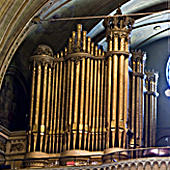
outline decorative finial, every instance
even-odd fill
[[[117,10],[115,15],[122,15],[122,12],[120,8],[120,4]]]

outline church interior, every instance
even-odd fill
[[[170,0],[164,0],[81,0],[1,0],[0,5],[0,168],[9,169],[39,168],[68,169],[96,169],[100,170],[123,169],[166,169],[170,167],[170,120],[169,110],[170,94]]]

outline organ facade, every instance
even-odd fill
[[[73,160],[86,162],[90,160],[94,160],[101,163],[111,159],[107,155],[116,151],[120,151],[145,147],[151,147],[155,146],[155,136],[157,108],[157,95],[158,73],[155,71],[145,70],[145,66],[146,54],[140,51],[141,50],[129,52],[130,35],[134,21],[129,17],[121,15],[119,8],[115,16],[105,18],[103,23],[106,33],[107,51],[104,51],[102,47],[92,42],[90,37],[87,37],[87,32],[82,30],[82,25],[78,24],[76,31],[72,31],[72,36],[69,38],[67,47],[61,52],[54,54],[52,49],[46,45],[39,45],[30,58],[31,84],[30,107],[29,124],[27,136],[27,149],[25,152],[25,159],[31,159],[39,157],[49,158],[50,163],[50,157],[56,157],[61,165],[65,165],[68,160]],[[35,160],[31,161],[24,160],[24,167],[42,167],[49,163],[47,160],[43,160],[37,165]],[[122,152],[119,157],[125,158],[128,156]]]

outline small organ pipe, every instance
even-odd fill
[[[106,149],[106,136],[107,138],[106,133],[106,124],[107,126],[106,122],[107,110],[107,101],[108,100],[104,100],[104,108],[103,123],[103,149]],[[105,82],[103,83],[105,83],[104,88],[104,98],[106,99],[107,97],[107,87],[108,82],[107,78],[109,77],[106,76],[108,73],[107,74],[108,70],[107,65],[105,65]]]
[[[118,113],[119,123],[118,121],[119,127],[119,147],[121,147],[122,139],[123,127],[124,127],[123,123],[124,125],[123,105],[123,87],[124,71],[124,55],[121,55],[119,61],[120,59],[119,64],[119,96],[118,109]]]
[[[81,24],[78,24],[77,27],[77,52],[80,52],[81,44],[81,31],[82,27]]]
[[[106,118],[107,122],[107,133],[106,144],[106,148],[109,148],[110,130],[110,118],[111,102],[111,77],[112,73],[111,75],[112,69],[112,58],[110,55],[108,58],[108,70],[107,75],[108,79],[107,90],[107,120]]]
[[[71,74],[70,75],[71,69],[71,62],[69,59],[67,62],[67,80],[66,95],[66,106],[65,117],[66,115],[65,120],[65,129],[66,127],[65,136],[65,151],[68,145],[67,134],[68,132],[69,134],[69,110],[70,96],[71,89],[70,88],[70,84],[71,84],[70,80]]]
[[[99,114],[100,112],[99,119],[100,117],[99,132],[99,150],[102,150],[102,136],[103,136],[102,132],[103,126],[102,128],[103,124],[103,109],[104,103],[103,105],[104,90],[104,70],[105,66],[104,68],[105,64],[104,66],[104,60],[102,60],[101,63],[101,88],[100,93],[101,91],[100,96],[101,96],[100,99],[100,107]]]
[[[92,124],[91,125],[92,111],[92,101],[93,87],[93,59],[91,59],[91,64],[90,68],[91,66],[90,71],[90,94],[89,109],[89,125],[88,140],[88,151],[90,148],[90,139]]]
[[[40,151],[42,151],[43,139],[44,139],[45,125],[45,114],[46,100],[47,85],[47,73],[48,63],[45,63],[44,70],[43,86],[43,93],[42,108],[42,115],[41,119],[40,134]]]
[[[127,107],[128,103],[128,70],[127,72],[128,68],[128,58],[126,58],[125,61],[124,65],[125,63],[124,69],[125,67],[124,72],[124,106],[123,104],[124,112],[124,133],[123,144],[123,148],[125,148],[126,142],[126,129],[127,129],[126,125],[127,123],[128,109],[127,110],[128,106]]]
[[[80,116],[79,131],[79,149],[81,149],[82,139],[83,129],[83,125],[84,119],[83,121],[84,106],[84,92],[85,76],[85,58],[83,58],[81,62],[82,63],[81,68],[81,85],[79,86],[81,86],[80,90],[81,88],[80,97]]]
[[[63,137],[64,133],[64,121],[65,107],[65,100],[66,86],[66,62],[64,62],[63,65],[64,69],[63,76],[63,80],[62,87],[63,85],[62,94],[62,103],[61,107],[62,105],[61,112],[61,122],[60,137],[60,153],[62,151],[63,143],[63,139],[64,135]]]
[[[54,114],[53,129],[53,142],[56,143],[56,130],[57,116],[57,112],[58,104],[57,106],[58,100],[58,87],[59,83],[58,79],[59,71],[59,64],[57,61],[55,65],[56,69],[56,76],[55,80],[56,80],[55,92],[55,96],[54,100],[55,98],[54,105]],[[55,148],[53,144],[52,152],[55,153]],[[57,55],[57,58],[59,58],[59,55]]]
[[[61,97],[62,93],[61,95],[62,91],[62,81],[63,77],[62,76],[63,64],[61,61],[60,63],[59,78],[59,92],[58,96],[59,94],[58,99],[58,109],[57,113],[58,111],[57,122],[57,143],[56,148],[58,153],[60,153],[59,143],[60,141],[59,142],[60,127],[61,119],[60,121],[61,113],[61,101],[62,95]],[[61,55],[62,57],[62,52]]]
[[[94,149],[94,138],[96,131],[95,127],[96,121],[96,98],[97,84],[97,60],[94,60],[94,82],[93,97],[93,103],[92,101],[93,105],[93,112],[92,127],[92,152]]]
[[[75,149],[76,145],[76,139],[77,135],[76,137],[77,132],[77,128],[78,116],[78,112],[79,96],[79,83],[80,67],[80,61],[77,61],[76,66],[75,70],[76,68],[75,83],[75,95],[74,110],[74,116],[73,131],[73,149]]]
[[[87,53],[91,54],[90,53],[91,38],[90,37],[87,37]]]
[[[47,109],[46,124],[46,130],[45,141],[44,150],[45,152],[47,148],[47,144],[49,132],[49,120],[50,108],[50,104],[51,90],[51,69],[49,66],[48,71],[48,91],[47,95],[48,93],[47,98]]]
[[[96,150],[98,150],[98,145],[99,141],[98,143],[99,135],[99,117],[100,119],[99,115],[100,103],[101,105],[100,100],[100,91],[101,83],[100,85],[101,79],[100,78],[100,74],[101,66],[100,68],[101,62],[99,59],[98,62],[97,65],[98,63],[97,70],[97,102],[96,113],[97,111],[96,118]]]
[[[70,98],[69,113],[69,125],[68,140],[68,150],[70,150],[71,139],[72,129],[71,130],[72,126],[72,116],[73,112],[72,114],[73,110],[72,106],[73,104],[73,94],[74,80],[74,61],[71,61],[71,75],[70,79],[71,77],[70,82]]]
[[[112,134],[112,146],[113,148],[115,144],[115,140],[116,124],[116,116],[117,112],[116,114],[117,102],[117,78],[118,62],[118,57],[119,56],[115,55],[113,57],[113,72],[112,70],[113,74],[113,84],[112,99],[112,117],[111,126],[112,130],[111,128]]]
[[[39,62],[37,63],[38,69],[38,73],[37,82],[37,86],[36,101],[36,108],[35,117],[35,121],[33,126],[33,130],[34,134],[33,133],[34,137],[34,152],[36,149],[37,142],[38,132],[38,125],[39,117],[40,101],[40,96],[41,92],[40,94],[41,88],[41,70],[42,72],[41,67],[41,63]]]
[[[85,31],[83,31],[83,52],[86,52],[86,36],[87,32]]]
[[[89,80],[90,76],[89,78],[90,74],[90,58],[87,58],[87,62],[86,77],[86,88],[85,103],[85,124],[84,139],[84,149],[86,148],[86,144],[88,129],[89,129],[88,124],[89,115],[88,117],[89,109]]]
[[[53,75],[52,78],[52,96],[51,105],[51,109],[50,124],[50,132],[48,133],[50,133],[49,137],[50,135],[49,144],[49,152],[51,152],[51,144],[54,142],[52,141],[51,143],[53,133],[53,128],[52,130],[53,124],[53,118],[54,106],[53,108],[54,104],[54,92],[55,78],[55,67],[53,67],[52,74]]]
[[[33,67],[32,78],[32,85],[31,98],[31,102],[30,117],[30,122],[29,127],[30,125],[29,130],[29,139],[28,152],[32,151],[31,150],[31,134],[32,136],[31,132],[32,134],[32,129],[33,115],[34,101],[35,86],[35,78],[36,68],[34,63]]]
[[[68,52],[69,54],[72,53],[72,42],[73,44],[72,39],[70,36],[69,39]]]

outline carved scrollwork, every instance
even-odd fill
[[[75,63],[76,65],[78,62],[78,61],[82,60],[83,57],[79,56],[75,56],[71,57],[71,60],[76,62]]]
[[[53,52],[51,48],[49,46],[45,45],[39,45],[37,49],[33,52],[33,55],[46,55],[54,57],[53,56]]]
[[[10,148],[11,153],[13,151],[22,151],[24,147],[22,143],[18,143],[16,144],[11,144],[11,150]]]

